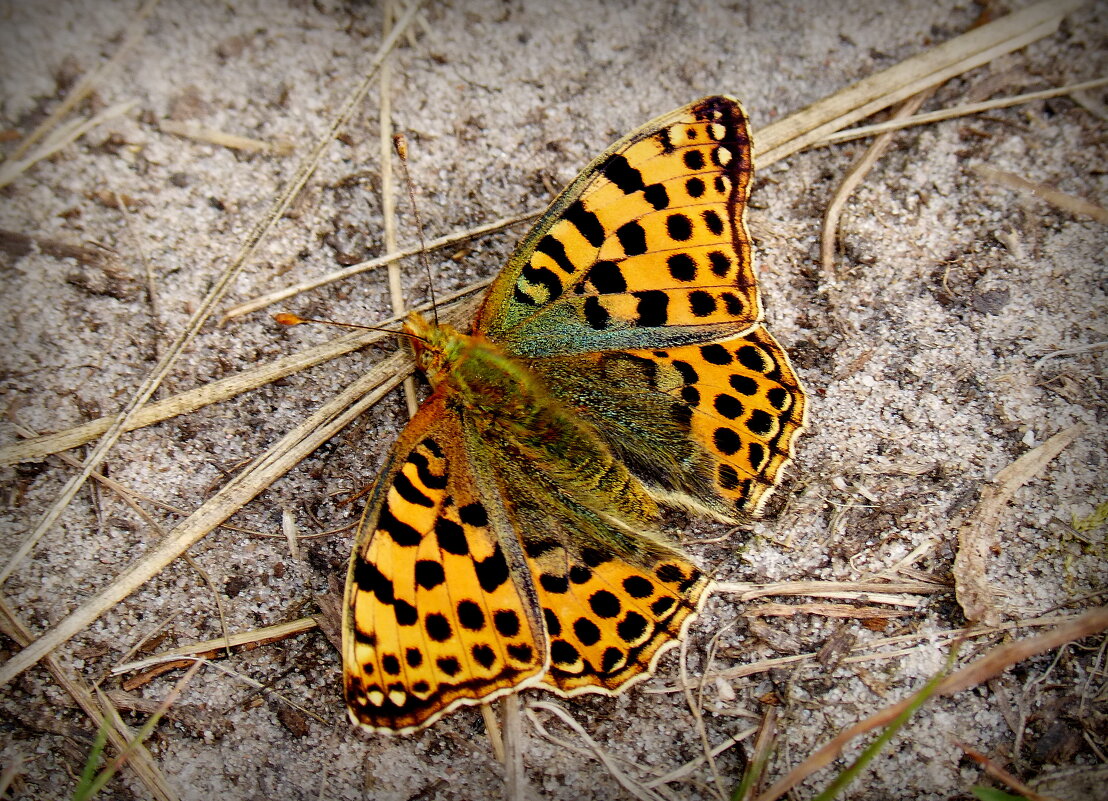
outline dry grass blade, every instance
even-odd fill
[[[1073,618],[1068,622],[1045,634],[996,647],[984,656],[951,674],[939,683],[933,697],[948,696],[977,685],[1001,673],[1010,666],[1036,655],[1059,647],[1067,643],[1108,629],[1108,608],[1098,608]],[[908,698],[884,709],[864,720],[850,726],[759,796],[754,801],[775,801],[810,775],[828,765],[841,754],[846,745],[856,737],[889,724],[908,706],[912,699]]]
[[[833,276],[835,272],[835,256],[838,225],[841,214],[847,200],[884,153],[893,140],[893,132],[887,132],[878,136],[869,146],[864,154],[847,172],[834,194],[825,211],[821,239],[821,258],[823,270],[828,277]],[[894,113],[892,119],[899,120],[909,117],[917,111],[933,92],[925,91],[905,101]]]
[[[402,259],[417,255],[421,252],[421,246],[411,246],[388,254],[349,266],[250,300],[231,308],[224,313],[222,320],[226,321],[267,307],[301,293],[381,267]],[[426,251],[430,252],[483,235],[496,232],[517,224],[531,220],[537,216],[539,212],[531,212],[498,220],[494,222],[446,235],[426,243]]]
[[[686,702],[693,720],[694,726],[701,742],[702,756],[709,768],[716,796],[721,801],[725,801],[727,794],[724,789],[723,782],[714,758],[706,727],[704,723],[702,712],[702,696],[703,676],[697,687],[697,696],[693,695],[693,686],[688,677],[688,666],[687,661],[689,638],[685,636],[680,643],[680,653],[678,661],[682,686]]]
[[[243,649],[248,650],[263,644],[279,641],[318,628],[318,623],[314,617],[304,617],[296,620],[230,635],[213,640],[195,643],[169,650],[148,658],[115,666],[112,670],[113,676],[126,673],[174,663],[186,664],[187,659],[195,657],[214,658],[227,646],[233,649]]]
[[[756,164],[760,167],[767,166],[903,99],[1054,32],[1062,17],[1081,5],[1084,0],[1046,0],[953,40],[843,90],[803,110],[756,131],[754,135]],[[353,276],[419,253],[421,248],[413,246],[314,278],[250,300],[226,311],[224,320],[259,310],[305,291]],[[426,244],[429,251],[532,219],[540,214],[539,210],[439,238]]]
[[[1077,355],[1085,353],[1108,349],[1108,341],[1100,341],[1077,347],[1063,349],[1046,354],[1035,362],[1033,369],[1037,370],[1041,368],[1043,364],[1051,359],[1071,355]]]
[[[120,751],[108,766],[101,771],[90,784],[80,782],[73,796],[74,801],[82,801],[93,798],[122,766],[136,754],[146,752],[144,743],[165,713],[178,699],[204,663],[197,661],[178,681],[136,734],[132,734],[123,722],[111,700],[97,687],[97,697],[113,729],[117,729],[126,736],[126,747]]]
[[[128,431],[166,420],[232,397],[308,368],[357,350],[389,335],[376,332],[351,332],[305,350],[144,406],[128,424]],[[38,436],[0,448],[0,467],[41,459],[49,455],[82,445],[94,439],[108,429],[115,416],[107,416],[52,434]],[[473,294],[487,285],[489,281],[480,281],[445,297],[441,302],[448,303]],[[449,309],[450,319],[469,317],[476,305],[476,300],[472,299]],[[403,371],[414,369],[414,364],[409,359],[399,368]],[[382,321],[381,326],[400,322],[401,318],[394,317]],[[415,310],[424,310],[430,307],[424,303]]]
[[[832,618],[855,619],[888,619],[913,614],[907,611],[893,611],[872,607],[861,607],[842,604],[807,604],[791,605],[772,603],[766,603],[753,607],[744,614],[748,617],[791,617],[802,614],[815,615]]]
[[[844,130],[828,136],[813,146],[823,146],[840,143],[883,133],[981,113],[1061,96],[1076,94],[1108,84],[1108,78],[1101,78],[1056,88],[941,109],[900,119],[891,119],[884,122]]]
[[[104,725],[104,715],[91,690],[79,677],[75,676],[52,656],[44,658],[44,665],[58,684],[76,703],[88,717],[96,730]],[[147,791],[148,797],[157,801],[177,801],[178,797],[147,750],[143,748],[131,754],[127,765]],[[4,599],[0,597],[0,631],[22,647],[32,642],[33,636]],[[107,731],[109,740],[117,751],[122,753],[128,744],[127,738],[114,727],[108,727]]]
[[[645,782],[646,786],[651,788],[663,786],[670,783],[681,781],[689,776],[706,762],[706,757],[702,755],[690,760],[674,770]],[[754,728],[750,728],[728,738],[723,742],[713,747],[710,752],[713,759],[749,737],[758,731]]]
[[[127,113],[136,105],[132,100],[114,105],[85,120],[73,120],[55,131],[37,148],[25,158],[16,160],[12,158],[0,165],[0,188],[5,187],[38,162],[54,155],[98,126],[109,120]]]
[[[347,98],[328,128],[277,199],[251,230],[236,256],[215,282],[190,319],[185,328],[171,344],[87,457],[80,471],[70,479],[34,529],[24,540],[0,573],[0,585],[6,580],[47,531],[51,529],[93,471],[97,468],[125,430],[131,419],[155,392],[177,359],[199,331],[244,265],[273,225],[288,209],[310,177],[323,153],[368,92],[377,68],[413,17],[417,8],[413,5],[390,35],[381,43],[368,74]]]
[[[85,602],[55,626],[0,666],[0,687],[86,627],[98,617],[147,581],[191,546],[359,415],[376,403],[403,378],[397,374],[406,360],[398,355],[386,359],[320,408],[275,445],[171,531],[165,538],[120,574],[114,582]]]
[[[1083,4],[1084,0],[1042,0],[1035,4],[955,38],[886,70],[856,83],[852,86],[766,127],[755,134],[755,164],[763,167],[824,139],[829,135],[900,101],[1052,33],[1056,30],[1062,18]]]
[[[970,747],[961,743],[956,743],[968,757],[983,767],[987,774],[1006,785],[1029,801],[1060,801],[1057,799],[1039,794],[985,755]]]
[[[290,156],[294,150],[290,142],[267,142],[247,137],[231,134],[205,126],[173,120],[163,120],[158,123],[161,132],[246,153],[263,154],[278,156]]]
[[[21,159],[37,141],[47,134],[55,125],[79,103],[91,94],[106,77],[124,58],[143,36],[145,21],[157,5],[158,0],[148,0],[137,13],[123,35],[122,42],[110,59],[91,72],[87,73],[75,83],[62,101],[24,140],[10,156],[9,161],[13,162]]]
[[[386,257],[398,250],[394,171],[392,158],[394,149],[391,96],[391,60],[386,58],[380,70],[378,91],[379,159],[380,194],[384,232],[384,250]],[[394,260],[388,264],[387,271],[391,310],[394,315],[403,315],[405,311],[404,291],[399,262]],[[403,381],[404,397],[409,418],[414,416],[418,407],[418,401],[414,379],[410,376]],[[386,0],[383,10],[383,33],[387,34],[395,16],[395,3],[391,0]],[[398,350],[406,350],[402,343],[397,343]]]
[[[732,797],[733,801],[745,801],[760,790],[763,782],[764,774],[777,739],[776,710],[770,705],[767,708],[754,745],[753,751],[749,758],[741,782]]]
[[[713,591],[720,594],[736,594],[738,601],[747,601],[762,597],[775,595],[838,598],[852,598],[870,601],[875,593],[884,598],[891,598],[891,594],[932,594],[950,591],[947,586],[920,581],[881,582],[877,581],[844,582],[826,581],[788,581],[764,584],[745,582],[719,582],[713,585]],[[903,599],[893,599],[892,603],[904,603]]]
[[[530,792],[525,773],[523,756],[524,748],[520,698],[518,693],[510,693],[500,700],[502,724],[502,740],[504,775],[504,797],[506,801],[525,798]]]
[[[841,658],[840,664],[845,665],[892,659],[913,654],[921,641],[928,641],[935,645],[958,639],[985,637],[1022,628],[1057,626],[1068,621],[1071,617],[1051,615],[1043,617],[1021,620],[994,627],[982,626],[968,630],[964,629],[949,630],[894,636],[875,641],[853,645],[849,650],[849,655]],[[761,660],[755,663],[743,664],[706,674],[697,681],[718,680],[729,681],[768,672],[772,670],[820,660],[820,652],[810,652]],[[672,684],[667,686],[649,686],[643,689],[643,693],[674,693],[683,691],[683,685]]]
[[[492,704],[481,704],[479,708],[494,759],[503,766],[505,756],[505,750],[498,717]]]
[[[1061,192],[1046,184],[1032,182],[1012,173],[999,170],[986,165],[977,164],[970,167],[974,172],[988,181],[1019,191],[1031,194],[1059,209],[1075,215],[1086,216],[1100,223],[1108,224],[1108,209],[1078,197]]]
[[[958,535],[958,548],[953,569],[956,597],[968,620],[994,625],[1000,621],[1000,615],[995,598],[995,588],[987,579],[987,567],[992,550],[995,546],[1000,518],[1006,506],[1018,489],[1041,472],[1045,467],[1084,431],[1084,425],[1078,424],[1055,435],[1038,447],[1024,454],[998,473],[983,491],[981,499],[973,513],[960,529]]]
[[[111,668],[114,676],[137,670],[137,674],[123,680],[122,689],[129,690],[137,689],[170,671],[189,666],[195,658],[216,659],[225,655],[228,647],[236,653],[283,640],[320,627],[318,618],[313,617],[302,617],[289,622],[245,631],[215,640],[210,640],[165,651],[161,654]]]

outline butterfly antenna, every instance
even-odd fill
[[[290,327],[301,324],[311,323],[363,330],[375,331],[407,338],[426,343],[426,339],[410,332],[401,330],[334,321],[322,319],[304,318],[292,313],[282,312],[273,315],[274,320],[279,324]]]
[[[415,221],[420,244],[419,256],[429,281],[429,289],[433,319],[436,326],[438,325],[437,304],[434,289],[434,282],[431,273],[422,223],[415,197],[413,186],[408,166],[408,150],[406,140],[403,134],[394,134],[393,139],[394,148],[399,158]]]

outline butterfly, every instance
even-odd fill
[[[755,516],[778,481],[806,417],[804,392],[784,350],[765,329],[744,219],[753,171],[747,117],[737,100],[720,96],[702,99],[647,123],[605,150],[553,201],[490,287],[468,335],[413,314],[405,327],[433,390],[394,445],[368,498],[349,564],[343,616],[344,691],[350,719],[371,732],[413,733],[463,705],[479,704],[533,685],[567,696],[588,692],[614,694],[650,674],[664,650],[680,640],[709,594],[711,579],[658,529],[659,504],[682,507],[732,523]]]

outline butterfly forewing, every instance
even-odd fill
[[[743,218],[752,170],[747,121],[738,102],[728,98],[713,96],[657,119],[620,141],[598,158],[563,192],[516,251],[491,289],[479,316],[476,328],[515,354],[533,356],[704,342],[739,333],[762,318]]]
[[[458,415],[447,410],[444,391],[428,400],[404,432],[372,494],[351,559],[347,583],[343,636],[345,693],[352,720],[372,730],[402,733],[423,727],[458,705],[485,701],[540,678],[546,668],[547,648],[528,576],[510,568],[510,558],[497,537],[498,528],[515,537],[496,502],[476,486],[463,441]]]

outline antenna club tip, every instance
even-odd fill
[[[393,135],[393,141],[394,149],[399,157],[403,160],[407,160],[408,156],[408,150],[406,138],[401,132]]]
[[[286,312],[273,314],[273,319],[278,323],[285,326],[292,326],[300,324],[305,321],[297,315]]]

